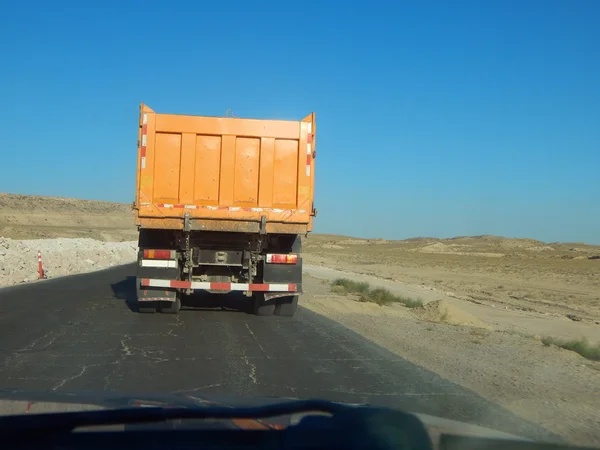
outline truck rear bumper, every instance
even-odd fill
[[[290,292],[297,293],[301,291],[299,284],[279,283],[256,283],[252,284],[244,283],[212,282],[203,282],[159,279],[149,278],[143,278],[139,280],[142,287],[181,289],[202,290],[214,292],[222,292],[224,293],[234,291],[257,292],[280,292],[278,293]]]

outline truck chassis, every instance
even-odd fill
[[[232,232],[195,230],[189,214],[185,214],[183,230],[172,230],[139,228],[137,280],[137,310],[143,313],[159,312],[177,314],[182,306],[182,298],[197,291],[206,291],[214,294],[243,293],[251,303],[253,313],[257,315],[293,316],[297,308],[299,296],[302,292],[302,268],[301,237],[297,234],[267,234],[262,220],[259,233]]]

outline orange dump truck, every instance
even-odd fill
[[[302,267],[301,236],[312,230],[314,210],[315,114],[311,114],[299,121],[268,120],[160,114],[143,104],[140,108],[135,218],[139,231],[137,298],[139,312],[178,313],[182,296],[199,290],[214,293],[243,292],[256,315],[292,316],[297,308],[298,295],[302,293]]]

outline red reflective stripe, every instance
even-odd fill
[[[249,286],[249,290],[252,291],[257,291],[264,292],[269,290],[269,285],[267,284],[250,284]]]
[[[146,135],[147,133],[147,124],[143,124],[142,127],[142,135]]]
[[[193,287],[194,282],[178,280],[150,279],[145,278],[140,280],[140,285],[146,288],[166,288],[162,285],[166,283],[168,288],[183,289],[191,288],[200,290],[221,291],[227,292],[233,290],[233,283],[225,282],[197,282],[203,287]],[[298,289],[296,284],[264,283],[258,283],[256,284],[250,284],[245,288],[235,287],[235,291],[243,291],[247,290],[251,291],[270,292],[296,292]],[[147,290],[143,291],[146,295]],[[156,286],[158,284],[161,286]]]
[[[313,136],[312,134],[308,134],[307,139],[307,143],[310,144],[313,142]]]
[[[306,165],[309,166],[310,166],[311,162],[311,159],[312,155],[307,154],[306,157]]]
[[[216,211],[216,210],[223,211],[238,212],[236,211],[255,212],[270,212],[284,214],[305,213],[306,211],[302,209],[283,209],[273,208],[251,207],[238,207],[218,206],[196,205],[174,204],[169,204],[159,203],[155,205],[160,208],[177,209],[200,209]],[[307,160],[311,159],[307,154]]]

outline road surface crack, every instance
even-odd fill
[[[126,335],[121,341],[121,349],[123,353],[121,360],[128,356],[132,356],[133,354],[130,349],[126,342],[130,341],[131,337]]]
[[[208,389],[216,387],[221,387],[223,383],[219,383],[215,384],[211,384],[198,387],[190,389],[183,389],[172,391],[170,392],[174,394],[187,393],[196,392],[201,390]]]
[[[82,367],[81,371],[77,374],[71,377],[66,378],[60,382],[57,386],[56,386],[51,390],[55,391],[64,386],[66,383],[78,378],[84,375],[84,374],[90,366],[86,365]]]
[[[269,356],[260,343],[255,334],[251,329],[248,324],[249,323],[245,323],[245,325],[248,331],[260,349],[266,357],[268,359],[270,359]]]
[[[256,384],[257,384],[256,370],[256,366],[251,362],[247,356],[244,356],[243,359],[246,365],[249,366],[250,370],[249,377],[255,385]]]

